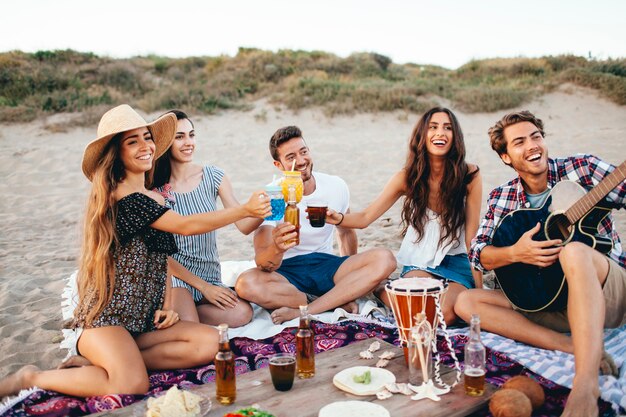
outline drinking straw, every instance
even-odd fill
[[[294,171],[295,167],[296,160],[294,159],[292,164],[291,171]]]

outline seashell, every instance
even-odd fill
[[[373,359],[373,353],[368,350],[366,350],[359,353],[359,357],[362,359]]]
[[[379,359],[375,366],[379,368],[383,368],[387,366],[389,362],[389,360],[387,359]]]
[[[375,352],[379,350],[381,346],[380,343],[381,342],[375,341],[369,346],[368,351],[373,352]]]
[[[392,351],[386,351],[384,352],[378,356],[381,359],[391,359],[395,357],[395,353]]]
[[[384,400],[392,397],[394,395],[386,389],[384,389],[376,393],[377,398],[380,400]]]
[[[408,395],[406,396],[412,395],[414,394],[412,390],[409,387],[407,383],[398,383],[400,384],[396,384],[398,389],[398,392],[404,395]]]
[[[395,394],[400,392],[400,390],[397,383],[390,383],[385,385],[385,389],[391,393]]]

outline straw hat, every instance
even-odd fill
[[[82,164],[82,170],[86,177],[91,181],[94,172],[101,158],[106,147],[114,136],[119,133],[143,127],[147,127],[150,131],[156,146],[154,161],[167,151],[173,141],[177,127],[177,117],[172,113],[167,113],[155,121],[149,124],[133,109],[128,104],[123,104],[108,111],[103,115],[99,123],[97,132],[98,138],[89,143],[85,149]]]

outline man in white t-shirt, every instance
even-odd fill
[[[391,251],[384,249],[373,249],[357,254],[357,236],[354,230],[328,224],[320,228],[311,227],[306,214],[307,200],[325,200],[329,208],[343,214],[349,211],[349,191],[345,182],[339,177],[313,171],[313,162],[310,151],[303,138],[301,130],[295,126],[287,126],[276,131],[270,140],[270,151],[276,167],[282,171],[290,170],[295,160],[295,170],[300,172],[304,185],[302,201],[297,205],[300,209],[300,244],[286,243],[295,238],[295,226],[286,222],[266,222],[257,229],[254,239],[256,268],[244,272],[237,281],[235,288],[240,297],[270,310],[273,322],[277,324],[299,316],[298,306],[308,303],[308,311],[313,315],[341,306],[350,312],[356,312],[356,299],[371,292],[396,269],[396,261]],[[333,255],[333,231],[336,231],[341,256]]]

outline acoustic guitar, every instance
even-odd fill
[[[558,182],[550,192],[543,206],[538,208],[520,209],[511,212],[502,218],[493,236],[492,245],[496,247],[508,247],[516,243],[524,233],[541,223],[540,231],[533,236],[533,240],[540,241],[561,239],[564,245],[573,241],[581,242],[607,255],[614,246],[611,237],[598,235],[598,225],[616,205],[603,199],[626,177],[626,160],[588,193],[578,183],[566,180]],[[542,268],[534,265],[519,263],[514,263],[494,270],[495,276],[504,294],[515,307],[526,312],[549,311],[561,311],[567,306],[567,284],[559,261],[548,267]]]

